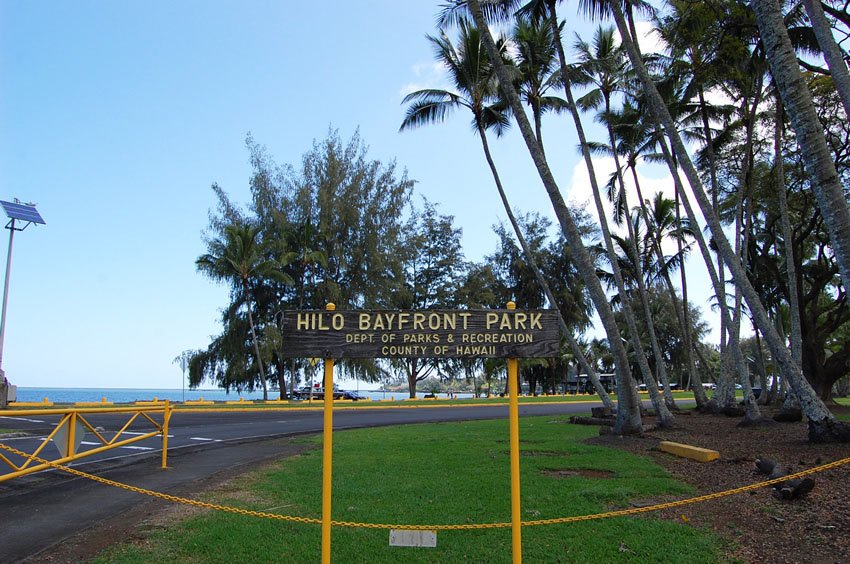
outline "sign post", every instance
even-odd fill
[[[332,478],[332,445],[333,423],[333,403],[334,399],[333,388],[333,379],[334,359],[327,356],[324,360],[324,417],[323,440],[323,456],[322,511],[322,563],[327,564],[331,562]],[[331,312],[335,310],[335,304],[329,302],[326,307],[327,311]]]
[[[335,359],[378,358],[507,358],[509,389],[511,501],[512,547],[514,564],[520,563],[522,558],[518,399],[519,395],[518,358],[542,358],[559,356],[560,334],[556,310],[517,310],[514,302],[509,302],[504,310],[436,310],[402,311],[383,310],[337,311],[334,304],[329,303],[325,310],[285,311],[282,329],[283,343],[282,356],[289,358],[324,358],[324,417],[322,507],[322,563],[331,564],[331,524],[333,371]]]
[[[518,564],[522,561],[521,538],[521,520],[520,469],[518,396],[520,391],[518,373],[518,361],[516,357],[507,358],[507,369],[509,384],[509,409],[511,500],[512,546],[512,559],[514,564]],[[508,310],[515,310],[515,303],[511,301],[507,305]]]

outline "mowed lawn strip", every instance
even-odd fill
[[[510,494],[508,421],[502,420],[401,426],[334,433],[333,515],[335,520],[387,524],[456,524],[510,522]],[[693,489],[676,481],[652,461],[610,448],[583,444],[583,440],[596,435],[596,428],[569,425],[564,418],[528,417],[521,420],[522,519],[531,520],[590,514],[629,507],[631,500],[686,498]],[[318,562],[321,554],[321,533],[319,525],[293,523],[208,511],[152,532],[140,543],[115,547],[102,555],[99,562],[197,561],[202,562]],[[523,558],[529,562],[715,562],[722,560],[720,540],[687,524],[658,520],[649,515],[523,528]],[[438,531],[436,548],[390,548],[387,529],[333,528],[333,562],[511,562],[511,528]],[[321,514],[321,448],[287,459],[228,483],[228,487],[199,497],[215,503],[283,514],[319,518]],[[322,437],[305,439],[320,446]]]

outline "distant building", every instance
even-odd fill
[[[594,386],[587,374],[578,374],[573,370],[568,370],[567,379],[567,393],[577,394],[578,393],[596,393]],[[608,374],[598,373],[599,380],[606,392],[611,393],[615,390],[615,378],[614,374]]]

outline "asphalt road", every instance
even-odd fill
[[[246,470],[258,462],[286,455],[292,450],[282,438],[323,431],[323,414],[321,410],[298,409],[285,411],[175,412],[171,419],[169,433],[168,470],[160,470],[161,438],[148,439],[81,460],[73,467],[102,477],[156,491],[192,496],[202,482],[221,474]],[[105,527],[110,520],[149,500],[145,496],[52,470],[0,483],[0,562],[36,561],[38,554],[72,536],[92,527]],[[507,418],[507,405],[489,406],[369,409],[335,409],[334,430],[391,425],[481,419]],[[57,416],[29,417],[0,417],[0,427],[24,430],[31,436],[0,441],[26,452],[32,452],[59,420]],[[564,414],[586,412],[595,404],[521,404],[519,416]],[[91,415],[88,421],[109,436],[126,424],[127,416]],[[151,429],[150,423],[137,422],[129,428],[130,432],[144,432]],[[97,444],[89,435],[83,438],[81,450],[95,448]],[[55,458],[57,453],[50,444],[44,452]]]

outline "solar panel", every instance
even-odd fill
[[[14,202],[0,201],[0,203],[9,218],[17,220],[27,221],[32,223],[45,224],[45,222],[37,210],[34,205],[24,204]]]

